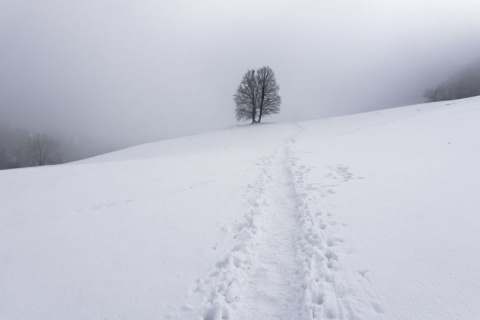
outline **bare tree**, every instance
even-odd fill
[[[255,76],[255,70],[248,70],[244,75],[240,84],[234,96],[234,100],[236,105],[236,109],[235,109],[237,121],[244,120],[252,120],[252,124],[256,122],[257,103],[258,97],[258,88]]]
[[[258,122],[260,123],[263,115],[267,115],[276,114],[280,111],[279,107],[281,103],[281,97],[278,95],[279,87],[276,82],[275,76],[273,71],[270,67],[266,66],[257,70],[256,79],[257,85],[259,89],[258,101],[259,115]]]
[[[275,114],[279,112],[279,107],[281,103],[281,99],[278,94],[279,86],[277,85],[273,71],[270,67],[262,67],[256,71],[254,70],[249,70],[245,73],[239,86],[234,96],[234,100],[237,108],[235,109],[237,121],[244,120],[252,120],[252,124],[257,122],[261,122],[262,116],[267,115]]]
[[[31,164],[27,159],[26,154],[29,138],[29,132],[26,130],[14,127],[7,123],[0,120],[0,169],[9,169],[28,166]]]
[[[51,164],[57,164],[61,162],[61,155],[59,151],[59,142],[45,134],[34,134],[30,139],[28,145],[28,154],[32,165],[37,166],[41,166]]]

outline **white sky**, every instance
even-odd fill
[[[181,1],[126,0],[2,0],[0,4],[0,119],[37,130],[47,129],[110,139],[130,144],[166,138],[230,126],[235,123],[233,95],[245,70],[268,65],[275,71],[283,101],[281,114],[266,121],[285,121],[339,115],[419,102],[423,91],[480,56],[480,0],[434,1],[326,0],[274,1],[230,0]]]

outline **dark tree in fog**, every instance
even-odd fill
[[[2,145],[0,145],[0,169],[5,169],[10,167],[10,162],[8,156],[8,154],[6,148]]]
[[[21,167],[30,165],[29,161],[27,161],[26,152],[29,139],[29,132],[26,130],[12,127],[10,124],[0,121],[0,169],[8,169]]]
[[[248,70],[244,75],[240,84],[234,96],[234,100],[236,105],[236,109],[235,109],[237,121],[244,120],[252,120],[252,124],[256,122],[257,105],[258,95],[258,87],[256,81],[255,74],[255,70]]]
[[[61,162],[61,155],[59,151],[59,142],[45,134],[34,134],[30,139],[28,145],[28,155],[30,159],[32,165],[37,166],[47,165],[52,164],[57,164]]]
[[[434,88],[425,91],[424,96],[428,102],[442,101],[466,98],[480,95],[480,60],[476,63],[458,73],[447,81]]]
[[[281,102],[281,98],[278,94],[279,86],[277,85],[273,71],[270,67],[262,67],[256,71],[254,70],[248,70],[244,75],[236,93],[234,95],[234,99],[236,106],[235,111],[237,120],[251,120],[252,123],[261,122],[262,116],[267,115],[275,114],[279,112],[279,107]]]
[[[278,94],[279,88],[278,84],[276,82],[275,76],[273,71],[270,67],[266,66],[257,70],[256,79],[257,85],[259,89],[258,101],[259,115],[258,122],[261,122],[262,116],[265,115],[277,114],[280,110],[279,107],[281,103],[281,98]]]

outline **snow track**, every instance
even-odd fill
[[[266,200],[263,214],[258,217],[259,230],[256,239],[258,243],[254,256],[255,262],[254,271],[249,280],[246,288],[238,305],[238,310],[232,318],[241,320],[254,319],[299,319],[300,314],[301,286],[301,278],[298,267],[295,243],[300,227],[296,219],[296,210],[295,195],[287,169],[287,155],[285,147],[281,147],[273,159],[270,186],[266,193]]]
[[[167,316],[171,319],[220,320],[236,320],[259,319],[265,320],[366,319],[381,319],[382,309],[375,301],[375,295],[369,293],[368,284],[361,274],[344,272],[337,249],[342,240],[335,237],[333,227],[337,224],[329,215],[319,211],[312,213],[309,206],[311,186],[304,186],[303,179],[310,169],[298,164],[292,148],[304,129],[299,126],[299,130],[275,149],[271,156],[263,158],[260,163],[262,172],[256,183],[248,186],[250,212],[238,226],[234,236],[234,243],[223,259],[218,262],[207,277],[199,280],[192,296],[192,303],[185,305],[179,314]],[[336,184],[326,183],[319,188],[320,198],[336,193],[332,189],[354,178],[345,166],[328,166],[331,173],[326,176],[326,180],[335,180]]]

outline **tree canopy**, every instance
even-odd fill
[[[245,73],[239,86],[234,96],[234,100],[236,105],[235,111],[237,121],[244,120],[251,120],[252,123],[261,122],[263,116],[279,113],[280,110],[281,98],[278,94],[279,87],[276,81],[274,72],[270,67],[266,66],[255,70],[249,70]]]

